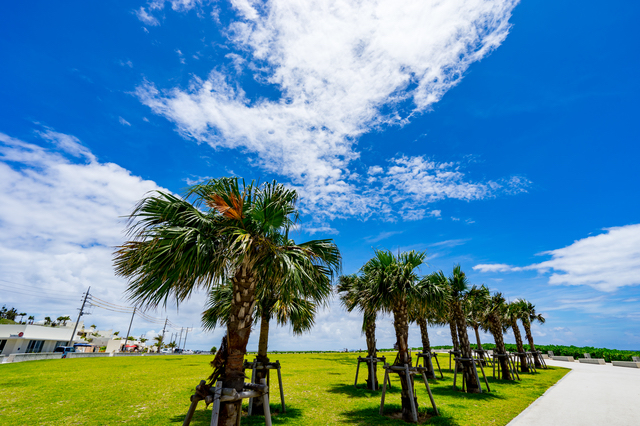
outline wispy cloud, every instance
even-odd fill
[[[145,8],[144,7],[140,7],[140,8],[134,11],[134,12],[140,21],[149,26],[156,26],[160,25],[160,22],[153,15],[149,14]]]
[[[519,267],[503,264],[481,264],[472,268],[484,272],[501,272],[531,270],[536,270],[542,273],[551,273],[548,284],[561,285],[586,285],[601,291],[612,292],[622,287],[640,285],[640,224],[630,225],[605,229],[605,233],[581,239],[566,247],[541,253],[552,257],[550,260],[523,267]]]
[[[462,245],[469,241],[471,239],[452,239],[450,240],[446,240],[430,244],[429,243],[429,247],[446,247],[450,248]]]
[[[344,2],[339,5],[289,0],[272,1],[258,7],[250,0],[234,0],[232,4],[239,17],[226,29],[237,50],[229,57],[235,74],[226,74],[224,69],[215,69],[204,79],[194,78],[187,90],[178,87],[161,90],[149,81],[137,88],[137,97],[155,112],[174,122],[181,133],[215,147],[236,148],[255,154],[254,161],[266,170],[286,177],[302,191],[304,208],[330,217],[379,215],[391,217],[399,211],[398,201],[408,200],[412,205],[401,214],[405,220],[417,220],[425,215],[423,204],[446,198],[476,200],[502,193],[520,192],[527,184],[524,178],[508,178],[503,181],[471,182],[465,179],[455,164],[437,164],[420,157],[399,157],[389,168],[385,165],[373,166],[368,171],[352,169],[359,154],[353,145],[360,136],[374,129],[407,123],[413,115],[425,112],[459,81],[470,64],[481,59],[502,43],[509,31],[509,19],[517,0],[454,0],[450,1],[386,0],[378,2]],[[258,82],[277,88],[282,98],[252,100],[244,92],[234,76],[244,69],[252,72]]]
[[[366,237],[364,240],[369,243],[373,243],[381,241],[395,235],[401,234],[404,231],[385,231],[387,232],[382,232],[374,236]]]
[[[131,124],[126,120],[122,117],[118,117],[118,120],[120,124],[127,126],[131,126]]]

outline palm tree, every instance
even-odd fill
[[[270,361],[268,357],[268,342],[270,321],[275,318],[280,326],[290,323],[294,334],[299,336],[313,327],[317,304],[324,303],[331,291],[331,284],[328,279],[323,283],[309,284],[317,287],[318,293],[313,301],[287,294],[281,295],[258,290],[257,297],[255,324],[260,320],[260,331],[257,361],[265,365]],[[219,324],[227,326],[233,297],[233,289],[230,282],[226,285],[212,289],[207,304],[207,308],[202,315],[202,322],[204,330],[212,330]],[[262,401],[257,397],[253,402],[252,410],[254,414],[263,414]],[[257,370],[255,380],[257,384],[266,375],[267,370]]]
[[[227,347],[227,351],[218,351],[217,367],[211,379],[223,378],[223,387],[242,391],[244,383],[243,361],[250,334],[256,300],[256,285],[276,288],[284,282],[283,277],[288,277],[287,284],[298,286],[298,294],[305,294],[304,284],[319,279],[319,275],[331,276],[340,268],[340,254],[332,240],[316,240],[301,244],[290,243],[286,231],[297,221],[296,192],[276,183],[248,184],[235,178],[219,178],[189,188],[184,199],[159,191],[141,201],[130,216],[129,231],[134,238],[116,250],[114,263],[117,275],[125,277],[129,280],[128,293],[137,304],[153,307],[166,303],[171,296],[178,303],[186,300],[196,288],[210,290],[231,280],[234,294],[227,324],[227,332],[222,345]],[[223,405],[219,419],[219,425],[231,426],[235,424],[241,405],[237,402]]]
[[[368,282],[365,277],[352,274],[353,275],[340,276],[338,285],[336,289],[339,295],[342,305],[350,312],[357,310],[363,313],[362,331],[365,335],[367,347],[367,358],[377,358],[376,337],[375,333],[376,327],[377,312],[367,303],[370,299]],[[377,369],[371,369],[373,377],[368,377],[366,381],[369,389],[374,390],[378,389]]]
[[[446,278],[442,271],[437,272],[430,275],[431,280],[438,283],[446,283],[450,293],[450,299],[449,304],[451,317],[455,323],[458,335],[461,355],[462,359],[472,359],[472,354],[470,344],[468,337],[466,319],[462,307],[463,302],[469,289],[468,280],[465,274],[461,269],[460,265],[456,265],[451,276]],[[474,393],[480,393],[480,389],[476,371],[471,361],[466,360],[461,362],[462,375],[466,385],[467,392]]]
[[[503,337],[504,329],[502,320],[505,316],[506,307],[505,300],[502,294],[498,292],[494,293],[489,302],[485,314],[486,320],[485,327],[489,328],[494,337],[496,348],[496,354],[502,356],[498,356],[502,373],[502,379],[507,380],[511,380],[512,379],[510,371],[509,362],[506,355],[506,350]]]
[[[528,364],[520,331],[516,321],[523,316],[522,305],[517,301],[507,304],[506,317],[509,326],[512,328],[516,342],[520,360],[520,372],[529,372]]]
[[[22,323],[22,321],[23,317],[27,315],[27,313],[18,313],[20,314],[16,314],[21,317],[19,322]]]
[[[445,295],[438,286],[425,279],[420,280],[416,272],[421,265],[425,264],[426,252],[418,252],[414,251],[399,253],[396,257],[388,250],[376,250],[374,257],[363,266],[362,270],[371,288],[370,290],[369,302],[371,309],[376,311],[380,310],[393,313],[398,352],[394,365],[398,366],[411,365],[411,359],[408,348],[408,341],[409,321],[408,312],[409,306],[419,302],[431,304],[442,299]],[[412,421],[411,406],[411,398],[414,398],[415,407],[418,399],[409,393],[409,383],[402,373],[400,377],[401,386],[402,416],[405,421]],[[411,376],[411,388],[413,388],[413,377]]]
[[[51,325],[53,321],[52,321],[51,317],[47,316],[44,319],[44,325]]]
[[[529,343],[531,352],[533,353],[534,364],[536,368],[541,368],[542,364],[537,354],[531,330],[531,322],[537,321],[543,324],[546,320],[542,315],[537,313],[533,304],[523,299],[524,300],[520,300],[520,311],[521,315],[520,319],[525,330],[525,334]]]
[[[28,318],[28,320],[29,324],[33,324],[35,320],[35,316],[31,315]]]
[[[55,319],[59,322],[58,323],[62,322],[64,327],[65,325],[66,327],[66,322],[70,320],[71,318],[68,316],[60,316]]]
[[[484,354],[479,331],[482,327],[482,324],[485,320],[485,314],[490,297],[489,289],[483,285],[480,287],[473,286],[468,293],[465,301],[466,321],[469,326],[474,329],[477,343],[477,348],[481,358],[481,362],[484,362]]]
[[[173,350],[175,349],[177,345],[175,341],[173,341],[166,345],[166,346],[172,349]]]
[[[157,335],[153,340],[155,341],[154,346],[156,346],[158,349],[158,353],[163,346],[163,336],[161,335]],[[116,334],[115,332],[114,335]]]

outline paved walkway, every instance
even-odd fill
[[[640,369],[610,366],[612,364],[602,365],[586,364],[546,360],[548,365],[564,367],[573,369],[565,377],[508,424],[508,426],[528,426],[533,425],[556,426],[584,425],[615,426],[640,426]]]

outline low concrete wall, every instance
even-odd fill
[[[113,356],[119,357],[122,356],[142,356],[142,354],[140,353],[133,353],[119,352],[115,352],[117,353],[113,353]]]
[[[591,364],[606,365],[606,363],[604,359],[590,358],[582,358],[584,359],[579,359],[577,360],[581,363]]]
[[[25,354],[21,353],[15,354],[11,354],[2,362],[6,363],[17,362],[30,361],[50,359],[62,359],[62,353],[54,353],[48,352],[50,353],[31,353]]]
[[[107,357],[111,355],[108,353],[102,352],[88,353],[76,352],[74,353],[68,353],[66,358],[88,358],[103,357]]]
[[[576,362],[575,361],[574,357],[570,356],[555,356],[555,354],[552,359],[552,360],[557,361]]]
[[[633,368],[640,368],[640,362],[624,361],[612,361],[612,365],[615,366]]]

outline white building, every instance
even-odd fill
[[[57,346],[66,346],[71,338],[73,331],[73,324],[65,326],[58,326],[54,327],[31,324],[2,324],[0,327],[0,354],[5,355],[16,353],[29,353],[52,352]],[[83,342],[79,336],[75,336],[72,343],[78,343]]]
[[[18,353],[31,353],[52,352],[57,346],[67,346],[73,332],[75,323],[70,322],[65,326],[57,326],[53,327],[35,324],[0,324],[0,355],[6,355]],[[77,347],[77,351],[88,352],[98,351],[100,347],[105,347],[105,352],[120,352],[121,346],[125,344],[125,338],[113,336],[113,330],[97,330],[93,327],[85,328],[82,320],[78,326],[72,344],[82,343],[82,346]],[[126,344],[136,344],[141,351],[146,345],[138,341],[130,341]],[[90,348],[87,343],[91,344]]]

